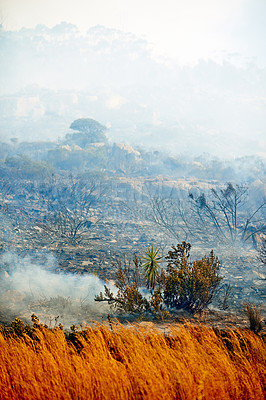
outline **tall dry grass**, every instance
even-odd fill
[[[246,330],[217,331],[204,327],[174,325],[161,330],[154,327],[146,328],[136,324],[128,327],[113,323],[111,330],[108,326],[99,325],[94,327],[87,327],[82,333],[74,333],[66,337],[61,329],[52,331],[41,327],[35,330],[32,338],[24,334],[20,337],[0,335],[0,399],[8,400],[15,399],[35,400],[72,399],[161,399],[189,399],[224,399],[255,400],[264,399],[266,384],[266,346],[262,338]]]

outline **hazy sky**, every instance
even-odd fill
[[[255,57],[260,64],[266,65],[266,48],[265,44],[266,32],[266,0],[72,0],[0,0],[0,10],[1,22],[6,30],[14,30],[24,27],[32,28],[39,24],[44,24],[51,27],[63,21],[69,22],[78,26],[80,30],[85,31],[89,28],[98,24],[141,35],[154,45],[155,51],[160,54],[173,57],[183,62],[195,61],[200,57],[206,58],[220,52],[233,53],[239,53],[245,57]]]

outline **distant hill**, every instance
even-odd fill
[[[198,155],[205,152],[221,156],[266,153],[265,133],[266,119],[265,109],[266,71],[250,63],[240,68],[229,62],[218,63],[211,60],[200,61],[197,65],[181,67],[166,60],[154,58],[146,41],[133,35],[101,26],[92,27],[84,35],[72,24],[62,23],[52,28],[40,25],[33,29],[22,29],[18,31],[1,31],[0,98],[0,139],[11,137],[38,139],[61,137],[64,133],[64,127],[77,118],[90,117],[103,122],[109,129],[110,138],[119,142],[128,142],[132,145],[142,145],[148,148],[160,147],[174,154],[184,153]]]

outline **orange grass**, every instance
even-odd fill
[[[83,331],[66,338],[62,330],[58,329],[53,331],[41,327],[35,331],[33,340],[25,334],[22,338],[0,335],[0,399],[8,400],[15,399],[35,400],[72,399],[168,399],[211,399],[220,399],[259,400],[265,398],[266,378],[265,362],[266,358],[265,345],[262,338],[246,330],[216,331],[202,326],[198,327],[189,324],[185,326],[173,325],[161,330],[152,325],[146,328],[137,324],[126,327],[117,323],[112,325],[112,329],[103,325],[88,327]]]

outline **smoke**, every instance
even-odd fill
[[[100,320],[108,314],[110,308],[104,304],[94,302],[94,297],[103,290],[104,282],[94,275],[89,274],[83,275],[58,273],[54,272],[57,265],[56,259],[50,255],[46,255],[41,263],[37,261],[32,257],[22,257],[12,253],[4,253],[0,259],[1,270],[0,285],[0,292],[1,296],[0,307],[0,317],[6,321],[16,317],[28,322],[33,313],[39,317],[40,321],[52,327],[60,322],[66,329],[72,325],[82,325],[88,323],[93,320]]]

